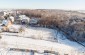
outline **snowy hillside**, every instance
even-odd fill
[[[46,28],[34,27],[27,27],[29,28],[25,28],[25,32],[19,33],[14,33],[4,32],[0,33],[2,38],[0,40],[0,52],[2,52],[3,54],[3,51],[5,55],[6,53],[4,52],[8,52],[7,48],[8,49],[13,48],[25,49],[36,50],[43,52],[45,50],[53,51],[58,52],[59,52],[60,55],[66,54],[73,55],[79,55],[77,54],[82,55],[84,55],[85,53],[85,48],[77,43],[75,42],[73,42],[63,37],[62,36],[58,31],[58,35],[56,35],[57,31],[57,30],[50,29]],[[16,54],[21,55],[23,53],[17,52],[16,51],[11,53],[12,55],[16,55]],[[54,40],[56,37],[56,41],[52,42],[54,41],[50,41],[50,40]],[[8,53],[8,55],[10,55],[10,53]],[[27,55],[29,54],[24,53]],[[16,53],[14,54],[12,53]]]

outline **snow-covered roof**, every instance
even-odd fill
[[[30,19],[30,18],[25,15],[20,15],[19,18],[20,16],[20,20],[24,20],[24,19],[28,21],[29,23]]]

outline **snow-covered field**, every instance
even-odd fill
[[[85,10],[80,10],[77,12],[84,13],[85,13]]]
[[[64,41],[62,38],[63,38],[61,34],[58,32],[58,36],[57,34],[56,36],[57,30],[50,29],[46,28],[36,27],[27,27],[29,28],[25,28],[25,32],[19,33],[14,33],[4,32],[0,33],[2,38],[0,40],[0,52],[5,53],[1,55],[3,55],[7,54],[7,53],[9,54],[8,55],[12,54],[10,55],[24,55],[24,54],[23,53],[26,55],[31,55],[29,54],[28,53],[28,52],[25,53],[25,52],[22,53],[22,52],[18,52],[14,51],[15,52],[8,53],[8,50],[8,49],[13,48],[25,49],[36,50],[43,52],[45,50],[53,51],[61,53],[59,54],[61,55],[65,54],[74,55],[84,55],[85,54],[84,51],[85,53],[85,48],[84,47],[80,45],[75,42],[73,42],[65,38],[64,37]],[[54,40],[56,37],[56,41],[54,42],[53,42],[49,40]],[[34,55],[39,55],[41,54],[37,54],[37,53]]]

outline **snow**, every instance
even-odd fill
[[[29,23],[30,19],[30,18],[25,15],[20,15],[19,18],[20,16],[20,20],[24,20],[25,18]]]
[[[61,37],[63,38],[60,33],[56,36],[58,36],[58,41],[59,43],[67,45],[73,47],[75,49],[77,50],[75,51],[80,51],[84,52],[85,51],[85,47],[84,47],[81,45],[75,42],[69,40],[65,38],[66,39],[62,40]],[[64,37],[65,37],[65,36],[64,35]]]
[[[85,10],[80,10],[76,12],[85,13]]]
[[[5,42],[5,44],[3,43],[7,49],[9,47],[14,48],[18,48],[23,49],[21,48],[26,49],[30,49],[37,50],[41,51],[42,49],[42,51],[47,50],[53,51],[51,50],[56,51],[61,51],[62,53],[63,50],[67,52],[65,53],[67,53],[72,52],[70,51],[74,49],[73,48],[69,46],[67,46],[63,44],[55,43],[47,41],[41,40],[36,40],[28,38],[27,40],[27,38],[19,37],[14,37],[10,36],[12,37],[6,36],[2,38],[2,42]],[[63,45],[64,48],[62,48]],[[15,40],[16,40],[16,41],[15,42]],[[68,52],[68,51],[69,51],[70,52]]]
[[[1,51],[0,49],[1,52],[4,47],[6,49],[13,48],[28,49],[37,50],[43,52],[41,51],[47,50],[52,51],[56,51],[60,53],[61,54],[78,55],[77,54],[81,53],[81,55],[84,51],[85,53],[85,48],[77,43],[75,42],[73,42],[65,38],[63,39],[61,39],[65,36],[61,37],[63,36],[58,32],[58,35],[56,36],[57,31],[57,30],[50,29],[46,28],[36,27],[27,27],[29,28],[25,28],[25,32],[19,33],[12,33],[6,32],[0,33],[2,37],[2,39],[0,39],[0,47]],[[57,41],[54,42],[50,41],[45,41],[47,40],[51,39],[50,40],[52,39],[53,41],[55,37],[57,37],[56,41],[57,39]],[[15,24],[16,27],[21,27],[18,25],[16,26]],[[14,55],[15,55],[18,53],[16,52]],[[18,55],[22,54],[18,52],[20,54]],[[37,52],[36,55],[38,55]]]

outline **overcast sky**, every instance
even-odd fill
[[[69,10],[67,9],[72,10],[85,10],[85,0],[0,0],[0,9],[5,9],[3,8],[7,9],[9,8],[16,9],[62,9]]]

